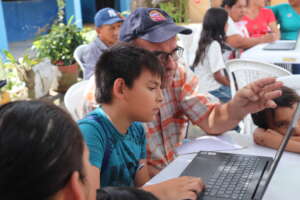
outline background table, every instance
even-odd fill
[[[300,41],[298,41],[295,49],[293,50],[266,50],[262,49],[269,43],[260,44],[253,47],[245,51],[241,54],[240,58],[244,59],[248,59],[265,62],[269,63],[278,64],[283,67],[290,71],[292,70],[291,68],[291,64],[300,64]],[[280,40],[276,42],[295,42],[293,41],[285,41]],[[294,69],[295,72],[298,69]]]

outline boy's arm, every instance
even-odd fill
[[[230,82],[228,78],[229,77],[227,77],[221,73],[221,69],[220,71],[215,72],[213,75],[216,81],[222,84],[222,85],[229,86],[230,86]]]
[[[150,180],[150,178],[147,164],[146,159],[144,159],[139,162],[139,166],[135,175],[135,181],[134,179],[135,185],[136,187],[140,187],[144,185],[146,182]]]
[[[196,200],[197,198],[198,193],[199,193],[203,190],[204,186],[204,185],[203,181],[199,178],[184,176],[185,177],[180,177],[171,179],[157,184],[155,184],[148,186],[143,187],[143,189],[152,193],[161,200],[180,200],[185,199]]]
[[[280,145],[283,138],[283,136],[277,132],[273,130],[269,129],[265,130],[266,129],[257,128],[254,132],[254,139],[255,143],[264,146],[269,147],[274,149],[278,149]],[[300,142],[293,139],[290,139],[290,140],[287,145],[285,150],[291,152],[300,153]]]
[[[92,179],[92,188],[99,189],[100,189],[101,182],[100,177],[100,169],[95,166],[92,165],[90,169],[90,171]]]

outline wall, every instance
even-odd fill
[[[287,3],[289,1],[287,0],[271,0],[271,5],[274,5],[283,3]]]
[[[206,11],[210,6],[210,0],[197,0],[199,1],[193,0],[189,0],[188,10],[190,22],[202,22],[202,20]]]
[[[3,6],[4,16],[7,32],[8,41],[11,42],[17,41],[21,41],[35,38],[38,35],[48,30],[50,27],[57,14],[57,7],[56,0],[30,0],[28,1],[16,1],[2,2]]]

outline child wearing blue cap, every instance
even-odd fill
[[[121,25],[123,21],[123,17],[115,10],[111,8],[103,8],[97,12],[94,19],[94,23],[96,28],[97,38],[87,46],[82,58],[83,65],[85,69],[84,74],[84,79],[88,79],[94,74],[95,66],[97,62],[103,51],[111,46],[117,42],[119,35],[119,30]]]

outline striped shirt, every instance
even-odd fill
[[[156,116],[155,120],[145,124],[147,136],[147,158],[148,164],[158,169],[162,169],[176,157],[175,150],[182,142],[185,136],[188,121],[190,121],[194,124],[198,124],[203,119],[207,117],[215,104],[209,102],[209,98],[208,97],[198,93],[198,79],[192,71],[184,69],[183,67],[178,67],[178,69],[173,80],[170,85],[163,89],[163,93],[164,99],[159,112]]]

